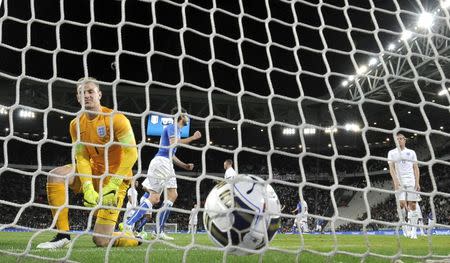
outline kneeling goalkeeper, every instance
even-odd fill
[[[134,135],[129,120],[122,114],[115,114],[111,109],[101,106],[100,101],[102,94],[96,80],[92,78],[81,79],[77,87],[77,100],[87,110],[70,122],[70,132],[74,149],[76,163],[75,172],[71,165],[61,166],[50,171],[47,183],[47,191],[48,201],[59,232],[52,241],[39,244],[36,248],[47,249],[52,249],[65,247],[70,243],[68,210],[66,196],[66,184],[76,193],[82,193],[85,207],[91,207],[100,206],[94,215],[96,219],[93,232],[93,241],[97,247],[105,247],[112,241],[114,246],[138,246],[138,241],[133,238],[126,238],[132,234],[123,237],[112,239],[122,233],[114,233],[120,210],[130,182],[128,178],[132,176],[132,168],[137,159],[137,150]]]

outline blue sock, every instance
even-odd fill
[[[143,228],[147,222],[147,218],[145,217],[143,217],[139,222],[138,226],[136,227],[136,231],[139,232],[141,232]]]
[[[160,214],[159,219],[159,233],[164,232],[164,226],[170,214],[171,210],[168,209],[173,206],[173,202],[172,202],[169,200],[165,201],[164,200],[164,205],[163,209],[166,209]]]
[[[142,204],[145,200],[146,198],[147,200],[150,195],[150,193],[146,192],[145,192],[143,196],[142,196],[140,200],[140,204]]]
[[[147,211],[147,210],[152,208],[152,205],[148,199],[147,199],[142,202],[138,210],[134,212],[132,216],[127,220],[126,224],[130,226],[134,224],[138,221],[144,216]]]

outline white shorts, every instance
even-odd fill
[[[420,201],[420,195],[416,193],[411,192],[411,191],[415,191],[415,186],[413,185],[402,185],[401,188],[400,187],[401,192],[397,194],[397,198],[401,201]]]
[[[189,224],[192,225],[197,225],[198,221],[196,220],[194,221],[189,221]]]
[[[155,156],[150,163],[147,175],[147,177],[142,184],[142,186],[155,192],[160,193],[166,188],[177,188],[177,184],[174,170],[172,161],[170,159],[160,156]]]

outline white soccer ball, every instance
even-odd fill
[[[275,235],[280,225],[280,213],[281,211],[279,199],[273,188],[268,184],[264,184],[265,181],[255,176],[247,175],[238,175],[232,181],[219,183],[212,189],[207,198],[205,204],[205,211],[203,214],[204,225],[210,238],[219,245],[224,247],[230,245],[228,252],[233,254],[244,255],[257,252],[262,248],[268,245]]]

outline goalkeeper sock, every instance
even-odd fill
[[[137,240],[125,237],[121,237],[116,239],[113,246],[118,247],[134,247],[139,245],[139,243]],[[112,233],[112,236],[126,235],[131,237],[131,234],[130,234],[123,232],[116,232]]]
[[[126,224],[129,226],[131,226],[141,219],[145,214],[147,211],[148,210],[152,208],[152,203],[147,199],[145,199],[143,203],[140,205],[139,209],[135,211],[131,217],[127,220]]]
[[[141,232],[143,228],[147,222],[147,218],[144,216],[139,222],[137,228],[136,226],[136,231],[139,232]]]
[[[47,183],[47,192],[48,202],[50,206],[60,207],[64,205],[66,200],[66,191],[64,183]],[[58,217],[56,221],[56,229],[63,231],[69,231],[69,226],[68,209],[67,207],[61,209],[59,213]],[[55,217],[58,209],[51,209],[53,217]]]
[[[162,209],[165,209],[160,213],[159,220],[159,233],[165,232],[164,231],[164,227],[167,220],[169,216],[171,211],[169,208],[170,208],[173,206],[173,202],[169,200],[165,200],[164,203],[164,205]]]

